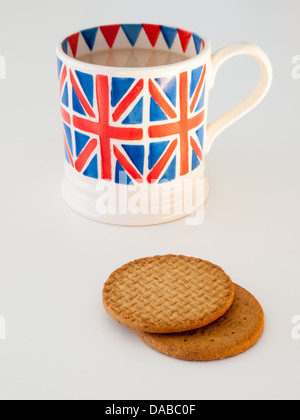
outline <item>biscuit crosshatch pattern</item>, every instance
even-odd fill
[[[99,180],[108,180],[123,184],[150,183],[163,183],[188,174],[198,168],[203,160],[204,125],[205,118],[206,66],[202,66],[190,71],[186,71],[178,75],[143,79],[127,77],[122,78],[103,75],[93,75],[70,68],[58,58],[58,67],[66,160],[76,171],[87,177]],[[199,53],[201,44],[195,43],[197,39],[191,35],[187,38],[180,38],[183,53],[188,47],[188,43],[193,42],[195,54]],[[132,30],[131,25],[123,29],[132,46],[134,45],[133,32],[139,30],[136,24]],[[173,45],[165,30],[163,35],[170,50]],[[72,55],[77,56],[73,40],[68,39],[68,45],[72,47]],[[94,46],[90,41],[90,49]],[[108,42],[110,47],[113,42]]]

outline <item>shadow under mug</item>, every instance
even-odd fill
[[[97,27],[81,31],[66,38],[57,48],[60,95],[66,160],[63,187],[63,197],[70,207],[82,215],[101,222],[119,225],[138,226],[165,223],[185,216],[194,212],[203,205],[208,195],[208,185],[205,175],[204,157],[209,151],[216,137],[224,130],[259,104],[269,90],[272,80],[272,66],[266,54],[257,46],[246,43],[238,43],[227,46],[212,55],[209,41],[197,34],[166,26],[147,24],[123,24]],[[254,57],[260,65],[260,80],[250,95],[230,111],[212,123],[207,125],[208,93],[213,86],[218,69],[227,60],[238,55],[246,55]],[[93,64],[91,59],[85,59],[100,53],[104,57],[107,52],[107,63]],[[172,64],[164,64],[154,56],[163,52],[162,57],[175,59]]]

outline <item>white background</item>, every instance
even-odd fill
[[[6,58],[6,80],[0,80],[0,174],[1,198],[0,237],[1,241],[0,288],[0,315],[6,318],[7,339],[0,341],[0,399],[300,399],[300,341],[292,338],[292,318],[300,313],[299,209],[300,165],[300,81],[292,78],[292,58],[300,53],[299,0],[150,0],[74,0],[44,1],[0,0],[0,54]],[[63,175],[64,152],[59,110],[55,44],[69,34],[84,28],[119,22],[147,22],[178,26],[201,34],[211,40],[213,51],[231,42],[244,41],[256,43],[269,55],[274,67],[274,82],[268,97],[253,112],[222,134],[207,157],[207,171],[211,192],[205,208],[205,220],[201,226],[188,227],[183,220],[171,224],[147,228],[125,228],[102,225],[85,219],[72,212],[62,201],[60,189]],[[260,342],[252,349],[236,358],[204,364],[175,360],[151,350],[130,330],[118,324],[105,313],[101,301],[102,286],[110,273],[124,263],[135,258],[166,253],[179,253],[208,259],[222,266],[235,282],[247,288],[260,300],[266,315],[266,330]],[[212,120],[245,96],[258,80],[258,66],[251,58],[235,58],[221,68],[210,98],[209,120]]]

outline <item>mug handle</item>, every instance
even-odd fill
[[[209,152],[213,143],[222,132],[253,109],[263,100],[270,88],[272,82],[273,74],[272,65],[268,57],[258,46],[247,43],[237,43],[226,46],[212,55],[212,76],[210,89],[213,87],[217,73],[221,65],[231,58],[240,55],[247,55],[255,58],[258,62],[260,66],[260,79],[257,85],[249,96],[231,110],[207,126],[207,136],[205,150],[205,155]]]

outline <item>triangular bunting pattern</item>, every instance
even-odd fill
[[[142,25],[138,24],[127,24],[125,25],[121,25],[123,30],[129,41],[132,46],[133,47],[134,47],[142,29],[143,28]]]
[[[94,27],[96,28],[86,29],[88,30],[83,30],[81,33],[84,39],[90,50],[91,51],[93,50],[97,33],[99,29],[98,27]]]
[[[146,34],[153,48],[156,44],[160,34],[161,33],[161,29],[159,25],[147,24],[143,24],[143,27]]]
[[[79,33],[75,33],[77,34],[72,35],[69,37],[68,38],[68,42],[70,46],[73,56],[74,57],[76,57],[78,44],[79,37]]]
[[[194,41],[197,54],[199,54],[201,50],[202,42],[202,40],[198,35],[194,34],[193,33],[193,37]]]
[[[68,39],[66,38],[62,43],[62,48],[65,54],[67,54],[68,50]]]
[[[179,36],[183,51],[185,53],[187,49],[190,42],[191,38],[193,34],[190,32],[184,31],[180,29],[178,29],[178,32]]]
[[[117,36],[120,29],[121,25],[110,25],[108,26],[101,26],[100,29],[109,47],[112,48],[116,39]]]
[[[177,29],[171,27],[163,26],[161,27],[161,31],[165,40],[167,44],[169,49],[171,49],[175,40],[177,33]]]

